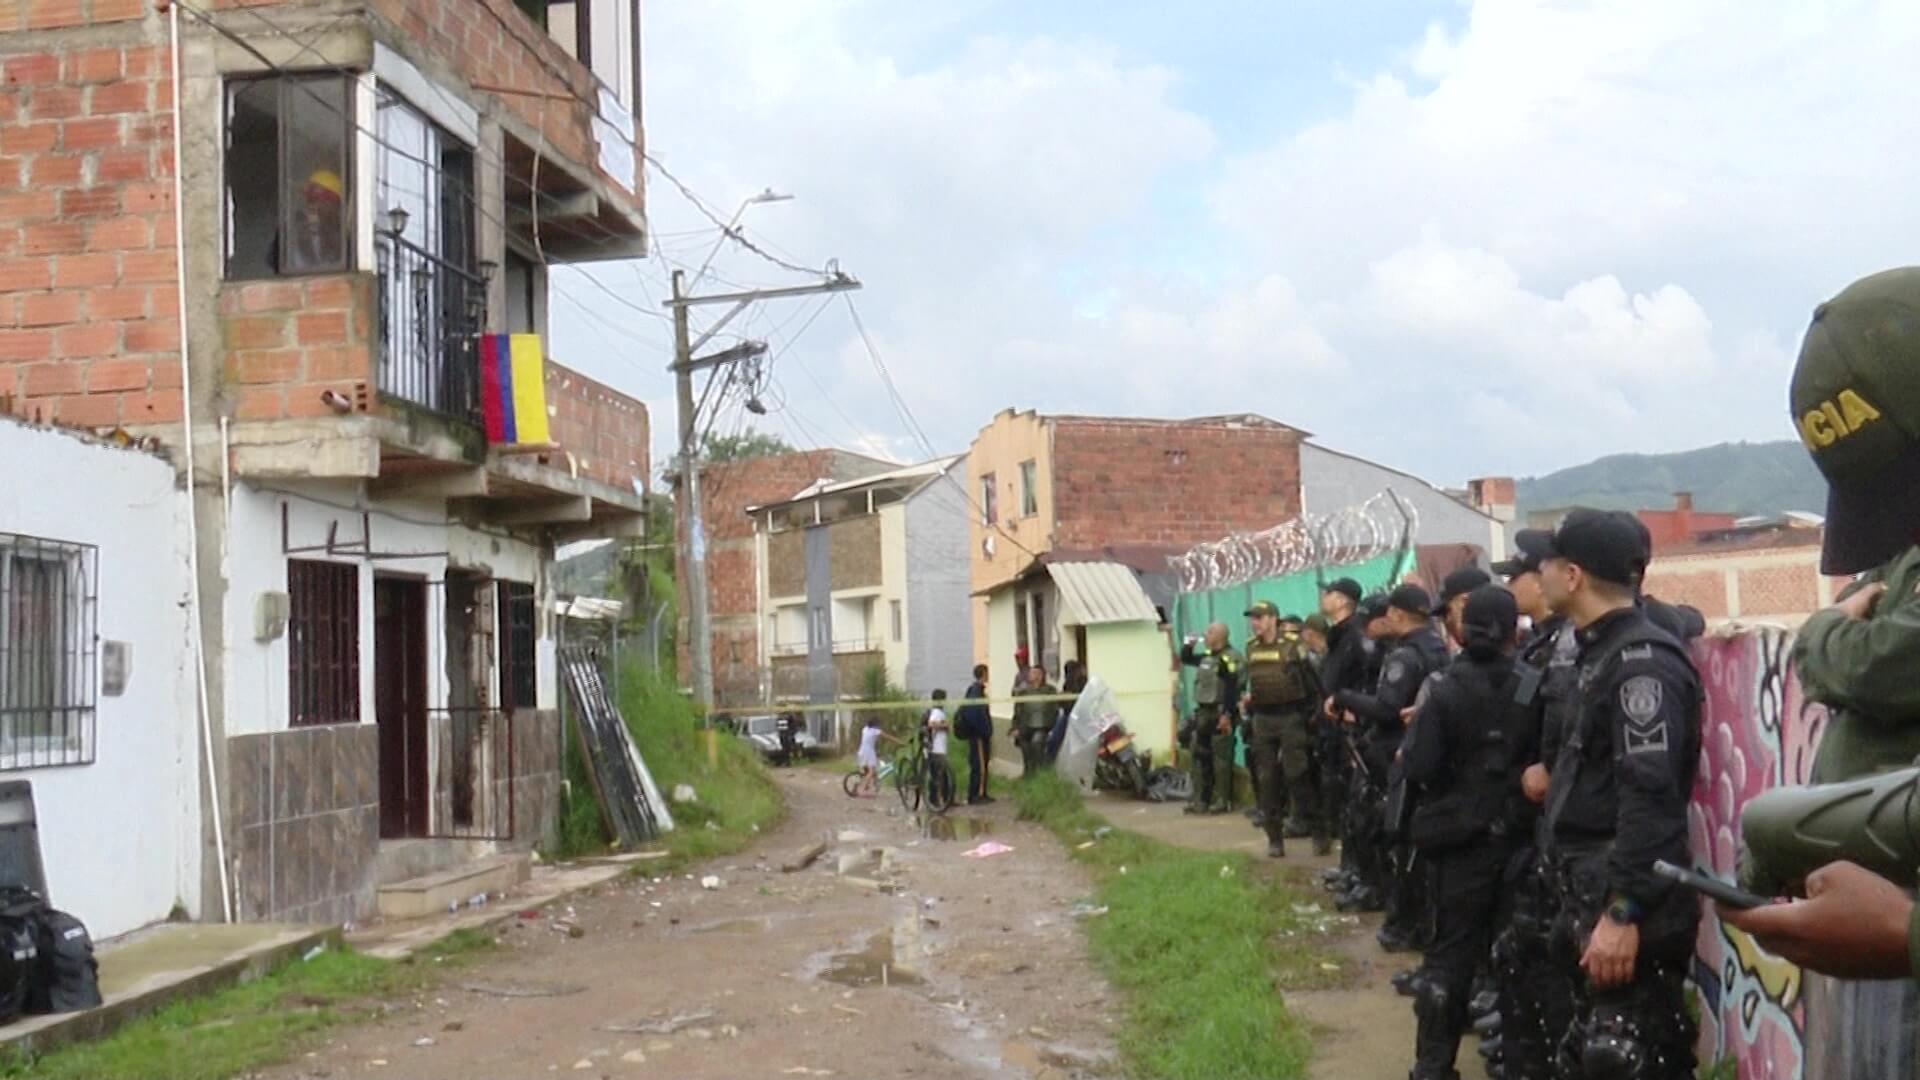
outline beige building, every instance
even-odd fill
[[[920,695],[942,687],[957,695],[967,680],[970,661],[965,547],[967,511],[958,483],[963,458],[948,457],[845,481],[817,481],[781,501],[747,509],[753,524],[761,670],[768,682],[763,701],[833,701],[860,694],[874,668],[884,669],[890,683]]]

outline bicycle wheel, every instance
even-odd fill
[[[911,814],[919,809],[922,797],[922,787],[919,777],[919,770],[914,768],[911,761],[903,758],[895,764],[895,784],[897,793],[904,808]]]
[[[854,770],[846,775],[843,779],[843,790],[848,797],[857,797],[859,793],[859,788],[864,775],[862,770]]]

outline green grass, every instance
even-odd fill
[[[618,704],[640,754],[656,784],[669,799],[676,785],[691,784],[699,801],[669,804],[677,828],[645,847],[668,852],[668,858],[643,863],[634,873],[655,876],[678,872],[699,861],[735,853],[751,843],[758,831],[775,826],[785,812],[779,792],[753,748],[739,737],[722,730],[713,731],[714,756],[709,760],[708,733],[701,726],[699,713],[666,673],[651,670],[637,659],[621,669]],[[582,754],[569,724],[567,772],[569,793],[562,807],[559,845],[547,854],[557,860],[606,852],[611,845]]]
[[[290,1058],[330,1027],[375,1017],[380,1001],[430,986],[443,972],[493,947],[494,938],[482,931],[461,931],[409,961],[396,963],[333,947],[310,960],[296,960],[260,979],[201,997],[184,1000],[126,1026],[104,1040],[72,1046],[31,1061],[14,1055],[0,1062],[0,1077],[40,1080],[224,1080]]]
[[[1092,951],[1107,977],[1126,997],[1128,1018],[1118,1039],[1130,1076],[1267,1080],[1302,1076],[1309,1052],[1308,1033],[1284,1008],[1276,975],[1296,964],[1276,945],[1286,924],[1282,914],[1298,896],[1274,878],[1254,876],[1245,856],[1187,851],[1110,825],[1086,806],[1080,793],[1067,781],[1049,774],[1015,785],[1021,817],[1046,824],[1093,873],[1097,883],[1095,902],[1110,908],[1107,915],[1085,921]],[[1078,847],[1104,828],[1091,848]]]

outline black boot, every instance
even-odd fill
[[[1465,1002],[1437,979],[1428,979],[1420,985],[1414,1007],[1417,1020],[1414,1067],[1408,1080],[1459,1080],[1454,1066],[1463,1027]]]

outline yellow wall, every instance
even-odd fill
[[[978,434],[968,453],[965,482],[971,507],[969,534],[972,591],[979,592],[1008,581],[1051,546],[1054,527],[1052,484],[1051,425],[1036,413],[1004,410]],[[976,661],[992,664],[996,658],[1011,656],[1011,644],[1003,649],[990,641],[989,617],[986,604],[974,605],[974,649]],[[1035,460],[1037,514],[1021,517],[1020,463]],[[989,527],[982,522],[981,477],[993,474],[997,496],[998,527]],[[991,535],[995,554],[986,556],[983,542]]]
[[[1174,678],[1168,632],[1146,621],[1087,626],[1089,674],[1100,678],[1114,691],[1119,709],[1139,748],[1152,751],[1155,764],[1170,764],[1176,731],[1173,709]]]

